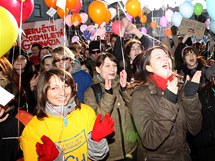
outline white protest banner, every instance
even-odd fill
[[[0,86],[0,105],[4,106],[12,100],[15,96]]]
[[[179,32],[182,34],[186,34],[190,35],[195,36],[200,39],[203,38],[205,30],[205,24],[195,20],[187,19],[183,18],[179,27]]]
[[[31,52],[31,48],[32,44],[37,43],[38,43],[43,47],[47,46],[51,47],[55,47],[58,46],[67,44],[67,39],[65,35],[64,34],[64,26],[63,19],[56,19],[56,20],[49,21],[51,20],[45,21],[40,21],[28,23],[24,23],[23,26],[23,30],[25,34],[25,37],[23,38],[22,39],[21,45],[23,50],[25,50],[29,52]],[[66,43],[64,44],[64,41],[66,41]]]

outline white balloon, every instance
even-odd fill
[[[80,27],[80,31],[83,33],[86,29],[87,31],[87,25],[81,25]]]
[[[70,28],[72,26],[71,17],[71,15],[67,15],[65,18],[65,22]]]
[[[78,36],[73,36],[72,39],[72,43],[77,42],[80,40]]]
[[[109,8],[109,10],[111,14],[111,19],[113,19],[116,15],[116,9],[112,8]]]
[[[188,19],[192,17],[190,16],[192,16],[194,11],[194,7],[193,4],[187,1],[186,1],[179,6],[179,11],[183,17],[184,17]]]
[[[165,12],[165,16],[168,22],[171,22],[172,14],[173,16],[173,11],[170,9],[169,9]]]
[[[85,13],[80,13],[81,19],[82,19],[82,23],[86,23],[88,19],[88,15]]]
[[[182,19],[182,17],[181,13],[177,12],[176,12],[175,13],[174,12],[172,16],[172,20],[171,20],[173,25],[177,27],[179,27],[181,23]]]

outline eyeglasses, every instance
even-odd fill
[[[91,51],[92,54],[96,54],[97,53],[98,54],[102,51],[98,50],[96,51]]]
[[[66,61],[70,59],[69,57],[65,57],[61,59],[56,59],[52,60],[54,61],[54,63],[60,62],[62,59],[62,61]]]

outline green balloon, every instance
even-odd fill
[[[203,11],[203,5],[200,3],[196,3],[194,6],[194,14],[197,16],[201,15]]]

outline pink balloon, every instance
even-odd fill
[[[210,19],[208,18],[205,22],[205,26],[209,31],[210,27]]]
[[[142,33],[147,34],[147,29],[145,27],[141,27],[140,30]]]
[[[165,17],[168,22],[169,22],[173,21],[170,19],[172,19],[173,11],[170,9],[168,9],[165,13]]]
[[[117,20],[113,22],[112,25],[112,32],[115,34],[119,34],[121,29],[122,24],[121,21]]]
[[[98,34],[100,37],[104,37],[106,33],[106,31],[105,27],[100,27],[102,28],[99,28],[97,32],[98,32]]]
[[[72,43],[77,42],[80,40],[78,36],[73,36],[72,39]]]
[[[71,18],[71,15],[67,15],[65,18],[65,22],[69,28],[70,27],[72,26]]]
[[[133,18],[130,14],[127,13],[126,16],[128,19],[129,20],[131,21]]]
[[[24,23],[31,15],[33,11],[34,7],[34,0],[26,0],[23,2],[21,0],[0,0],[0,6],[1,6],[8,10],[15,18],[17,22],[18,26],[20,26],[20,23]],[[22,12],[22,22],[20,22],[21,8],[21,4],[23,3]]]
[[[96,31],[95,32],[95,27],[93,25],[89,25],[88,27],[87,25],[87,31],[88,29],[92,36],[93,35],[94,35]]]
[[[90,36],[90,40],[96,40],[97,34],[93,34],[95,35]]]
[[[82,19],[82,23],[86,23],[88,19],[88,15],[85,13],[80,13],[80,15]]]
[[[106,23],[107,22],[103,22],[100,24],[100,28],[101,28],[105,27]]]
[[[78,1],[76,5],[71,11],[71,12],[78,13],[82,7],[82,2],[83,1],[79,0]]]
[[[165,16],[162,16],[160,19],[160,26],[165,27],[167,26],[168,22]]]
[[[86,29],[87,31],[87,25],[81,25],[80,27],[80,31],[83,33]]]
[[[111,19],[113,19],[116,15],[116,9],[114,8],[109,8],[109,10],[111,14]]]

